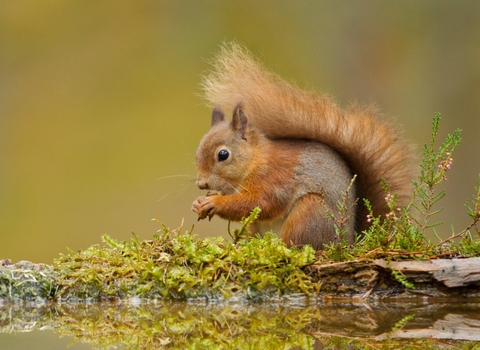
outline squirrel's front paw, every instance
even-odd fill
[[[208,195],[207,193],[207,196],[201,196],[199,197],[193,202],[192,207],[192,211],[193,211],[198,214],[198,220],[200,220],[205,219],[208,215],[209,221],[215,215],[216,211],[215,205],[213,202],[213,195]]]

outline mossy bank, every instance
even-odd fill
[[[230,233],[231,241],[219,237],[200,239],[190,231],[171,230],[163,225],[152,240],[140,241],[135,234],[130,241],[118,241],[108,236],[103,236],[103,245],[94,245],[84,250],[61,255],[51,266],[21,262],[13,265],[7,260],[0,261],[0,299],[107,300],[129,298],[189,300],[250,300],[254,301],[297,300],[301,298],[353,297],[362,299],[418,296],[480,296],[480,244],[478,224],[480,220],[480,181],[477,181],[474,198],[465,205],[472,223],[458,232],[452,227],[451,237],[440,239],[435,230],[441,223],[435,221],[435,214],[442,210],[437,205],[446,193],[436,187],[446,180],[453,160],[453,154],[460,143],[460,129],[453,132],[437,149],[435,143],[441,116],[437,113],[433,119],[431,143],[424,145],[424,155],[418,179],[413,181],[414,189],[410,202],[406,206],[398,207],[396,194],[390,192],[388,184],[384,182],[385,200],[390,210],[386,217],[374,216],[368,201],[370,228],[356,235],[354,245],[347,242],[345,225],[348,220],[348,190],[336,208],[327,208],[328,220],[334,220],[337,239],[316,252],[308,245],[301,247],[287,247],[273,232],[260,237],[249,232],[250,224],[259,216],[260,208],[255,208],[249,217],[243,219],[239,228]],[[434,243],[426,237],[431,233],[438,240]]]

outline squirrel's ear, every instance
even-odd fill
[[[225,120],[224,114],[223,113],[220,109],[219,107],[215,107],[212,112],[211,126],[213,127],[215,125]]]
[[[232,126],[233,130],[237,131],[241,134],[243,139],[247,139],[245,137],[246,129],[247,131],[248,120],[243,111],[241,107],[241,104],[238,104],[235,108],[234,113],[233,111]]]

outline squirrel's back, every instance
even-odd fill
[[[305,91],[286,82],[278,76],[270,72],[250,54],[248,50],[237,44],[231,43],[223,46],[220,53],[213,63],[213,70],[205,79],[203,85],[206,100],[213,106],[219,107],[223,110],[233,110],[238,103],[242,103],[242,107],[252,124],[270,138],[290,138],[307,139],[321,142],[331,147],[342,156],[357,177],[356,184],[359,197],[369,199],[375,215],[386,215],[389,211],[385,199],[385,192],[382,186],[382,177],[386,180],[391,192],[398,195],[398,206],[406,204],[411,193],[411,182],[415,173],[412,166],[412,147],[402,139],[397,128],[392,122],[378,119],[375,108],[363,108],[352,106],[344,110],[338,108],[330,97],[310,91]],[[361,200],[357,212],[357,232],[369,227],[366,218],[367,212]]]

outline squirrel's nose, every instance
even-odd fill
[[[205,180],[201,179],[197,179],[196,183],[199,189],[204,190],[209,189],[208,183]]]

